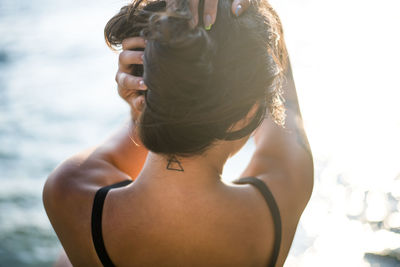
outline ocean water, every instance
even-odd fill
[[[400,23],[398,12],[400,4],[397,0],[361,1],[273,0],[273,4],[281,16],[285,29],[304,119],[315,159],[315,186],[312,198],[302,217],[286,266],[400,266],[400,106],[400,86],[398,81],[400,37],[397,33]],[[51,266],[59,253],[60,245],[53,231],[42,206],[41,193],[45,178],[61,161],[84,148],[98,144],[128,118],[128,109],[118,96],[114,79],[118,56],[107,48],[103,39],[103,28],[108,19],[126,2],[117,0],[58,1],[40,0],[0,0],[0,266]],[[250,141],[243,150],[228,163],[224,170],[224,179],[236,178],[248,161],[254,146]]]

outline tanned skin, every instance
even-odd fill
[[[170,259],[171,264],[190,264],[196,255],[198,266],[206,265],[223,266],[233,259],[241,266],[252,264],[263,267],[268,260],[273,248],[274,232],[271,214],[262,197],[252,185],[234,185],[220,181],[224,163],[246,143],[247,138],[218,143],[207,151],[207,155],[190,158],[168,158],[149,152],[142,146],[138,146],[132,141],[134,125],[123,127],[107,141],[95,148],[80,153],[61,164],[49,177],[43,192],[43,200],[50,220],[71,262],[76,266],[101,266],[91,240],[90,218],[94,194],[101,187],[129,179],[137,179],[134,183],[122,189],[112,190],[107,197],[104,208],[103,221],[103,233],[107,250],[115,264],[123,266],[134,262],[142,265],[160,264]],[[266,183],[277,201],[282,220],[282,241],[277,266],[282,266],[287,256],[301,215],[311,195],[313,184],[313,161],[303,126],[291,70],[289,67],[283,89],[288,105],[285,127],[278,126],[268,117],[254,133],[256,149],[248,166],[239,177],[255,176]],[[211,256],[216,251],[224,251],[214,258],[191,253],[193,245]],[[184,249],[188,258],[169,255],[170,249]],[[153,222],[165,222],[165,227],[159,223],[153,229],[151,225],[140,223],[151,214]],[[147,228],[157,233],[157,241],[153,240],[153,234],[147,235]],[[157,246],[159,239],[166,239],[167,247]],[[149,247],[157,257],[145,257]],[[225,225],[223,233],[216,225]],[[65,261],[65,254],[58,263]],[[180,232],[169,233],[174,229]],[[125,238],[133,235],[132,240]],[[209,225],[210,220],[215,222]]]
[[[50,174],[43,191],[43,199],[47,214],[65,250],[57,266],[91,266],[101,266],[91,239],[90,221],[94,195],[99,188],[125,180],[131,179],[136,181],[125,188],[111,190],[104,203],[103,226],[104,243],[111,258],[117,266],[156,266],[169,263],[173,266],[231,266],[234,261],[240,266],[264,266],[269,261],[273,249],[274,233],[272,216],[261,194],[252,185],[237,185],[224,182],[220,179],[225,162],[245,144],[250,136],[234,141],[220,141],[206,151],[205,155],[188,158],[167,157],[150,152],[140,144],[136,135],[134,121],[141,111],[143,101],[135,97],[126,100],[131,106],[133,119],[102,144],[94,148],[86,150],[66,160]],[[239,177],[255,176],[267,184],[277,202],[282,220],[282,240],[277,266],[283,265],[293,240],[299,219],[311,195],[313,186],[313,159],[304,129],[291,68],[289,64],[283,89],[287,107],[285,127],[278,126],[270,118],[266,118],[254,134],[256,149],[249,164]],[[128,60],[124,60],[125,52],[120,59],[120,69],[117,74],[121,94],[125,90],[139,89],[140,80],[128,76],[130,64],[140,64],[140,51]],[[131,38],[123,43],[125,49],[144,48],[144,40],[140,38]]]

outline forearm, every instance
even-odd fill
[[[146,159],[148,151],[140,142],[138,138],[135,135],[131,120],[118,130],[108,139],[95,150],[94,155],[107,162],[111,164],[121,171],[127,174],[133,179],[137,177],[141,170]]]
[[[287,115],[285,126],[285,128],[294,133],[292,134],[296,139],[297,144],[312,158],[312,155],[309,143],[305,131],[299,103],[291,66],[290,61],[288,61],[288,68],[285,77],[285,81],[282,88],[284,93],[286,113]]]
[[[304,152],[312,159],[311,151],[309,145],[307,137],[305,133],[296,90],[291,67],[289,60],[282,88],[285,101],[286,115],[285,124],[283,127],[276,124],[270,117],[265,119],[262,124],[257,130],[255,134],[255,140],[257,151],[265,155],[283,157],[288,153],[291,153],[299,149],[303,150],[298,153]]]
[[[289,59],[288,61],[288,65],[286,70],[285,75],[284,81],[282,85],[282,89],[284,94],[285,103],[285,107],[289,110],[294,112],[296,116],[300,116],[301,118],[301,114],[299,105],[298,100],[297,93],[294,81],[292,69],[291,64]],[[292,116],[288,115],[289,123]]]

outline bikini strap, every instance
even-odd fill
[[[110,189],[116,188],[125,186],[131,183],[133,180],[126,180],[121,182],[100,188],[96,193],[94,199],[92,211],[91,224],[92,238],[95,249],[98,256],[103,265],[107,267],[111,267],[115,266],[111,260],[106,250],[104,243],[102,232],[102,219],[103,207],[105,199]]]
[[[273,267],[275,266],[278,258],[281,243],[282,235],[282,227],[281,218],[278,206],[271,192],[265,183],[261,180],[255,177],[246,177],[235,180],[233,183],[240,184],[251,184],[259,190],[263,196],[271,212],[274,224],[275,238],[273,252],[271,260],[268,266]]]

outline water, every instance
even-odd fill
[[[396,78],[398,70],[400,39],[396,34],[400,21],[397,15],[399,5],[396,0],[370,1],[332,1],[303,0],[299,1],[273,1],[283,20],[306,126],[315,157],[316,177],[314,194],[302,218],[286,266],[399,266],[400,230],[400,186],[399,143],[400,129],[399,83]],[[59,251],[60,246],[42,207],[41,192],[46,177],[53,168],[67,157],[85,148],[98,144],[127,119],[128,109],[118,97],[114,80],[118,57],[104,45],[102,30],[105,24],[124,2],[115,0],[62,1],[38,0],[33,1],[11,0],[0,0],[0,258],[0,266],[51,266]],[[242,152],[230,161],[224,171],[224,179],[235,178],[245,165],[254,146],[250,141]]]
[[[120,4],[116,5],[109,1],[87,1],[83,4],[78,1],[66,3],[50,1],[2,1],[0,3],[0,89],[0,182],[0,266],[50,266],[59,252],[60,246],[44,212],[41,200],[41,191],[46,177],[52,169],[64,159],[85,147],[92,146],[99,142],[127,118],[127,109],[118,98],[113,79],[116,61],[115,55],[106,48],[102,39],[102,29],[109,17],[116,11]]]

